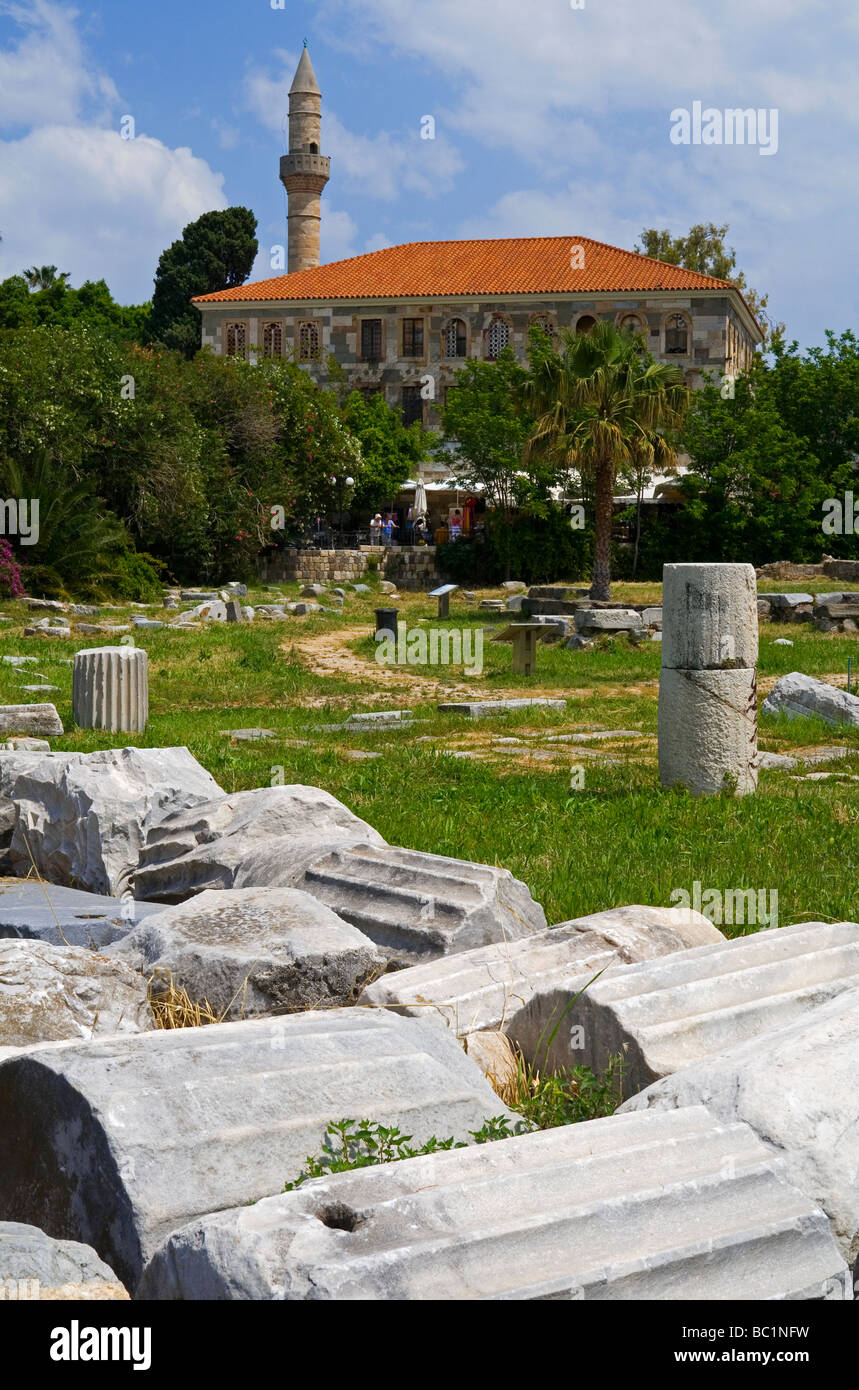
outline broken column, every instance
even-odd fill
[[[143,732],[148,718],[148,660],[146,652],[133,646],[89,648],[77,653],[74,662],[73,685],[73,717],[78,727],[103,729],[112,732]]]
[[[339,1009],[66,1043],[55,1043],[0,1057],[0,1220],[37,1224],[50,1236],[90,1243],[132,1291],[153,1251],[174,1229],[208,1213],[253,1202],[277,1192],[300,1171],[307,1155],[320,1150],[328,1123],[352,1114],[402,1128],[420,1146],[433,1136],[466,1140],[491,1117],[504,1114],[512,1125],[515,1120],[449,1031],[430,1023],[362,1009]]]
[[[154,1300],[404,1301],[541,1300],[617,1301],[802,1299],[851,1300],[850,1275],[818,1203],[786,1182],[780,1164],[746,1123],[716,1121],[700,1103],[672,1113],[613,1116],[486,1144],[325,1176],[279,1196],[200,1217],[169,1236],[149,1264],[138,1297]]]
[[[671,564],[664,566],[662,663],[659,698],[659,775],[664,786],[685,785],[694,795],[717,794],[728,789],[741,796],[757,789],[757,725],[756,670],[758,650],[758,623],[755,571],[749,564]]]

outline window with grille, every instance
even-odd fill
[[[422,357],[424,345],[424,326],[423,319],[417,318],[403,319],[403,347],[402,356],[407,357]]]
[[[669,317],[666,324],[665,341],[665,354],[686,355],[688,350],[688,324],[683,315],[677,314]]]
[[[450,321],[445,332],[444,346],[446,358],[464,358],[466,354],[466,326],[463,320],[457,318]]]
[[[634,334],[641,334],[644,330],[644,325],[639,315],[635,314],[627,314],[621,320],[621,328],[627,332]]]
[[[364,319],[361,325],[361,358],[366,361],[379,361],[382,354],[382,319]]]
[[[308,361],[317,359],[319,355],[319,327],[314,321],[304,321],[299,326],[299,361]]]
[[[264,357],[283,356],[283,328],[281,322],[271,322],[263,325],[262,345]]]
[[[423,402],[420,392],[421,387],[414,385],[402,387],[402,417],[404,425],[408,426],[416,422],[422,423],[423,417]]]
[[[226,327],[226,355],[230,356],[245,357],[247,342],[247,331],[246,324],[241,322],[227,322]]]
[[[487,337],[487,356],[489,360],[495,360],[503,349],[508,346],[510,337],[510,329],[506,321],[502,319],[494,319],[490,325]]]
[[[541,315],[532,320],[531,326],[540,329],[550,339],[554,339],[554,327],[553,323],[549,317],[545,315]]]

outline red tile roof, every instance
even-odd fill
[[[566,293],[625,293],[655,291],[724,290],[732,288],[731,283],[586,238],[546,237],[409,243],[195,298],[194,304],[296,300],[383,299]],[[583,249],[584,269],[571,269],[571,250],[577,246]]]

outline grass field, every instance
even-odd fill
[[[108,746],[185,744],[227,791],[294,781],[324,787],[377,828],[392,844],[505,866],[527,883],[552,922],[626,903],[668,904],[673,889],[777,889],[780,921],[859,919],[859,780],[859,730],[835,731],[816,721],[760,720],[760,746],[770,751],[805,752],[836,744],[849,749],[849,756],[796,772],[763,771],[754,797],[697,799],[660,788],[655,764],[660,645],[633,646],[621,638],[582,652],[540,644],[535,679],[511,675],[511,647],[485,639],[482,674],[467,675],[462,667],[379,667],[374,660],[373,609],[386,601],[378,592],[361,596],[348,590],[342,612],[241,626],[213,624],[191,631],[134,631],[135,642],[149,655],[151,717],[145,736],[111,735],[73,729],[71,708],[72,658],[76,650],[114,640],[108,637],[24,638],[23,627],[33,617],[19,604],[5,603],[0,653],[36,656],[37,665],[18,669],[0,661],[0,703],[55,702],[68,734],[51,741],[54,748],[87,751]],[[807,625],[763,625],[758,680],[762,697],[781,674],[796,669],[845,685],[848,657],[859,658],[857,637],[818,634]],[[535,709],[478,721],[436,713],[438,700],[528,694],[566,697],[566,712]],[[412,727],[358,732],[326,729],[356,711],[388,708],[414,711]],[[402,595],[399,608],[408,628],[435,626],[436,603],[423,595]],[[450,625],[479,631],[491,624],[475,603],[454,594]],[[617,601],[660,601],[660,585],[615,585]],[[297,597],[298,585],[250,593],[250,604]],[[235,741],[223,731],[253,727],[271,729],[275,736],[256,742]],[[833,588],[833,584],[761,584],[761,592]],[[636,738],[581,739],[600,731],[634,731]],[[135,609],[125,606],[102,616],[121,623]],[[27,684],[58,686],[57,693],[23,693]],[[826,780],[804,780],[810,771],[830,773]],[[789,637],[794,647],[774,646],[776,637]]]

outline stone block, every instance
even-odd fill
[[[135,901],[130,896],[122,899],[102,896],[52,884],[19,878],[0,878],[0,938],[16,937],[98,951],[129,933],[139,922],[161,910],[158,906]]]
[[[859,1255],[859,1132],[852,1103],[859,1066],[859,993],[853,988],[781,1026],[665,1077],[625,1103],[623,1112],[642,1110],[662,1111],[695,1106],[704,1101],[712,1114],[725,1122],[747,1122],[773,1154],[783,1159],[786,1178],[825,1210],[842,1253],[852,1266]]]
[[[390,846],[363,846],[336,848],[314,860],[297,883],[375,942],[388,958],[409,964],[499,941],[514,941],[546,928],[545,914],[526,886],[504,869]]]
[[[50,736],[63,735],[64,729],[54,704],[44,703],[42,704],[0,706],[0,734],[15,734],[40,736]]]
[[[12,799],[19,811],[10,847],[14,872],[25,878],[34,866],[48,882],[117,896],[129,888],[148,829],[166,815],[190,808],[221,792],[219,786],[185,748],[125,748],[83,753],[0,752],[0,795]]]
[[[662,667],[683,670],[713,670],[756,667],[758,655],[758,622],[755,572],[749,564],[666,564],[663,571],[663,624]]]
[[[135,877],[135,892],[140,899],[176,903],[206,889],[278,886],[295,887],[308,865],[334,847],[385,845],[381,835],[328,793],[315,787],[289,785],[255,789],[217,797],[167,817],[148,834]]]
[[[491,1143],[319,1178],[288,1193],[197,1220],[170,1236],[147,1267],[140,1296],[159,1300],[398,1301],[617,1301],[850,1299],[850,1277],[820,1209],[785,1181],[770,1152],[745,1124],[721,1124],[698,1106],[672,1114],[615,1116]]]
[[[832,578],[846,582],[859,582],[859,560],[828,560],[823,563],[823,573],[828,578]]]
[[[327,1124],[349,1115],[399,1127],[419,1144],[433,1136],[465,1138],[505,1108],[451,1033],[430,1024],[349,1008],[72,1043],[53,1043],[0,1058],[0,1220],[39,1222],[48,1235],[90,1243],[133,1292],[149,1255],[171,1231],[206,1213],[253,1202],[279,1191],[321,1147]]]
[[[758,1038],[783,1024],[801,1018],[838,994],[859,988],[859,924],[844,922],[831,924],[813,923],[763,931],[627,966],[597,980],[569,1008],[569,996],[558,990],[553,1002],[541,998],[538,1016],[526,1027],[527,1020],[517,1019],[517,1035],[535,1036],[538,1022],[548,1035],[554,1022],[564,1017],[544,1064],[553,1067],[587,1066],[602,1073],[612,1055],[625,1057],[624,1093],[631,1095],[666,1075],[715,1056],[748,1039]],[[743,890],[732,890],[732,916],[745,923]],[[758,896],[750,889],[752,905]]]
[[[74,658],[73,683],[73,717],[79,728],[102,729],[111,732],[141,732],[145,730],[149,711],[148,682],[148,657],[144,649],[128,646],[94,648],[79,651]]]
[[[763,712],[775,715],[783,713],[789,716],[817,716],[832,726],[842,725],[853,726],[859,725],[859,696],[847,692],[815,678],[799,672],[792,672],[780,678],[763,704]]]
[[[577,631],[586,636],[604,632],[631,631],[638,631],[643,627],[641,615],[634,609],[592,609],[579,607],[575,615],[575,624]]]
[[[126,937],[107,950],[108,955],[166,983],[168,976],[196,1002],[207,1001],[220,1019],[249,1018],[264,1014],[343,1005],[354,1001],[365,983],[384,969],[385,959],[373,943],[323,904],[302,891],[289,888],[252,888],[208,891],[150,917]]]
[[[660,678],[658,717],[660,778],[664,786],[684,785],[695,795],[719,793],[732,786],[738,796],[753,792],[757,784],[757,726],[756,673],[755,669],[711,670],[683,670],[662,667]]]
[[[410,1016],[440,1019],[462,1037],[476,1031],[510,1030],[510,1020],[521,1015],[522,1021],[514,1036],[530,1061],[535,1059],[540,1032],[551,1033],[558,994],[567,1006],[570,997],[600,971],[723,939],[719,932],[702,914],[679,909],[631,906],[603,912],[559,924],[520,940],[498,942],[383,976],[366,988],[361,1001],[395,1009]],[[540,1001],[525,1017],[524,1011],[535,999]]]
[[[0,1299],[15,1299],[42,1301],[128,1301],[129,1294],[110,1268],[100,1259],[92,1248],[76,1242],[52,1239],[35,1226],[12,1222],[0,1222]]]
[[[471,718],[476,718],[500,715],[532,707],[540,707],[558,710],[566,710],[566,699],[559,699],[543,697],[517,698],[504,700],[484,701],[445,702],[437,705],[437,712],[463,714]]]
[[[108,1034],[141,1032],[155,1027],[143,979],[126,964],[82,948],[52,945],[42,941],[0,938],[0,1048],[28,1048],[43,1042],[87,1039]]]

